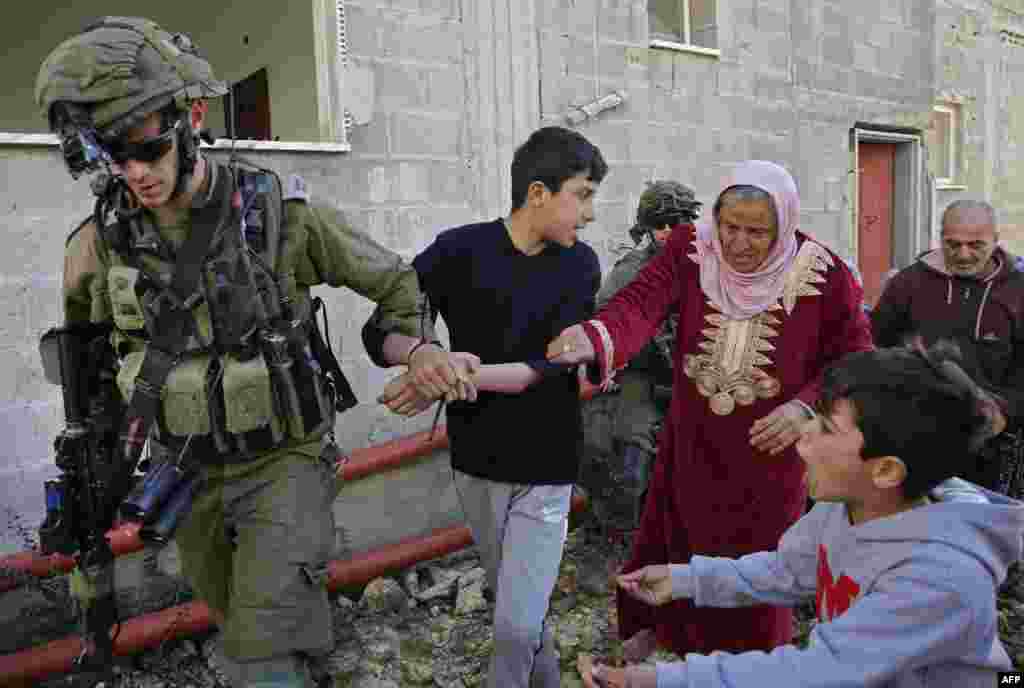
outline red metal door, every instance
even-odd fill
[[[864,282],[865,302],[873,307],[880,295],[882,280],[886,272],[892,268],[894,167],[896,143],[872,143],[860,142],[859,147],[859,170],[858,187],[859,191],[858,232],[858,266]]]

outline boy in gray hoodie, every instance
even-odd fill
[[[978,688],[996,686],[996,672],[1013,668],[998,636],[995,590],[1005,576],[1008,565],[1021,557],[1024,531],[1024,504],[955,478],[961,462],[992,434],[995,398],[967,377],[954,346],[940,343],[929,349],[885,349],[850,354],[826,372],[817,416],[796,447],[807,466],[807,488],[818,504],[784,534],[776,551],[756,553],[737,559],[695,556],[688,564],[652,565],[618,578],[621,588],[650,605],[691,597],[698,606],[793,605],[813,598],[818,617],[806,650],[788,644],[768,652],[688,654],[685,662],[615,668],[579,662],[585,685],[622,688],[809,686],[862,686]]]

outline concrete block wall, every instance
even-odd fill
[[[0,551],[24,545],[19,529],[35,530],[43,512],[42,482],[56,473],[49,451],[62,418],[59,389],[43,380],[38,353],[38,339],[48,327],[59,325],[63,318],[60,287],[65,237],[92,211],[91,195],[85,178],[73,183],[54,148],[0,147],[0,167],[6,170],[4,188],[0,195],[4,232],[4,249],[0,254],[0,436],[5,453],[0,460]]]
[[[985,199],[996,206],[1002,228],[1001,239],[1011,251],[1024,254],[1024,194],[1020,184],[1024,171],[1024,121],[1021,117],[1024,107],[1024,44],[1020,39],[1024,32],[1020,3],[1007,1],[978,4],[946,0],[937,3],[937,66],[940,76],[936,98],[956,102],[960,109],[960,144],[961,168],[957,187],[937,190],[936,205],[939,211],[952,201],[965,197]],[[1003,35],[1007,31],[1016,37]]]
[[[602,148],[612,168],[598,195],[598,219],[583,236],[597,251],[607,272],[624,245],[645,180],[671,177],[692,185],[709,212],[723,173],[733,162],[756,157],[779,161],[792,171],[801,190],[804,229],[848,258],[853,253],[850,129],[856,122],[926,128],[934,95],[945,87],[969,91],[1004,78],[997,95],[975,96],[987,114],[984,125],[970,120],[964,145],[982,147],[988,176],[973,177],[980,165],[971,159],[970,191],[980,184],[1015,213],[1024,213],[1024,199],[1015,200],[1022,105],[1013,100],[1023,68],[1008,48],[947,47],[945,26],[973,11],[990,34],[1013,19],[1012,8],[977,10],[963,0],[735,0],[718,2],[718,56],[649,48],[644,0],[346,0],[349,65],[373,75],[372,118],[350,130],[350,154],[259,152],[246,155],[283,173],[302,173],[316,197],[343,209],[354,224],[410,259],[443,228],[508,212],[508,167],[514,147],[539,125],[562,123],[569,111],[617,90],[627,95],[625,104],[582,123],[578,128]],[[25,514],[31,528],[41,513],[41,480],[51,472],[50,444],[61,423],[57,390],[42,383],[36,350],[38,334],[60,318],[59,284],[63,236],[92,206],[84,180],[70,186],[54,148],[0,147],[0,166],[8,183],[0,193],[7,243],[0,260],[0,368],[7,384],[0,394],[0,431],[8,439],[9,455],[0,461],[0,505]],[[359,447],[425,428],[430,417],[401,421],[383,411],[373,399],[392,374],[372,366],[363,352],[358,333],[373,305],[345,290],[320,289],[329,307],[332,340],[362,402],[338,422],[338,435],[345,447]],[[13,538],[0,513],[0,548]]]
[[[887,126],[921,120],[929,110],[935,78],[930,54],[934,32],[933,3],[916,0],[854,2],[742,0],[718,3],[719,57],[648,47],[646,3],[626,3],[613,0],[555,0],[539,8],[542,114],[544,122],[556,123],[570,110],[618,89],[627,94],[627,104],[582,124],[579,129],[603,148],[613,168],[599,195],[599,228],[587,235],[606,259],[625,236],[645,180],[670,177],[694,186],[707,209],[713,201],[723,172],[734,162],[756,157],[780,162],[793,173],[801,190],[804,229],[847,257],[852,254],[847,180],[851,162],[849,130],[858,120]]]

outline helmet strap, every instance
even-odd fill
[[[194,132],[188,117],[189,110],[178,110],[172,107],[166,110],[164,115],[165,121],[163,126],[172,126],[176,120],[180,119],[182,124],[177,131],[178,171],[175,186],[170,198],[175,198],[185,190],[190,179],[194,173],[198,161],[199,141],[199,136]]]

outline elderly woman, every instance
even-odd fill
[[[805,503],[804,468],[793,447],[814,406],[823,369],[849,351],[871,349],[870,327],[861,308],[862,292],[847,266],[837,255],[798,230],[799,201],[794,180],[783,168],[770,162],[750,161],[738,165],[724,184],[709,218],[688,231],[675,231],[662,251],[591,320],[570,327],[549,345],[548,358],[561,363],[593,362],[606,383],[650,340],[675,304],[678,319],[672,399],[632,556],[623,571],[630,572],[649,564],[688,561],[692,555],[735,557],[776,547],[779,537],[802,513]],[[619,593],[619,629],[627,660],[640,661],[659,644],[682,656],[687,652],[766,650],[792,639],[792,611],[766,606],[726,609],[695,608],[689,600],[654,608]]]

